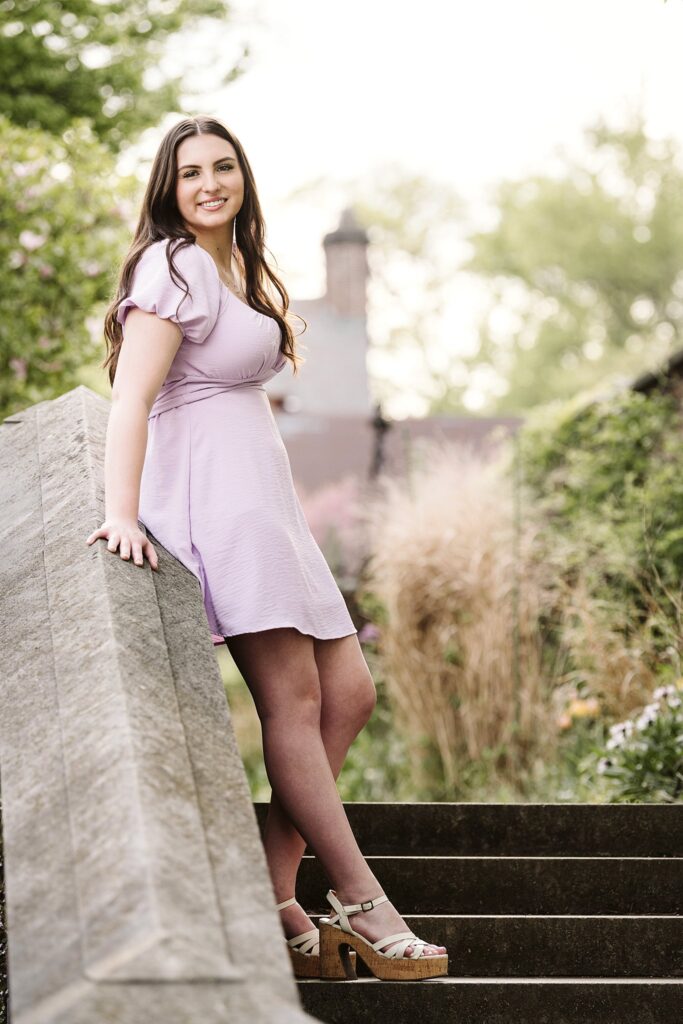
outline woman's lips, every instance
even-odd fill
[[[221,208],[227,202],[227,198],[223,197],[218,197],[217,199],[213,200],[204,201],[198,204],[203,208],[208,209],[217,209]]]

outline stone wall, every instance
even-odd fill
[[[172,1024],[310,1021],[301,1010],[254,812],[201,599],[200,582],[153,538],[160,559],[157,574],[107,551],[105,539],[86,546],[85,537],[103,521],[103,456],[109,403],[83,386],[52,401],[42,402],[5,420],[0,426],[0,488],[5,557],[0,568],[0,651],[6,675],[0,696],[0,767],[2,786],[11,1024],[106,1024],[136,1022]]]

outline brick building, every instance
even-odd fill
[[[327,285],[322,296],[309,300],[293,300],[290,307],[309,323],[299,342],[304,360],[295,379],[288,367],[265,385],[287,450],[296,482],[309,491],[350,475],[366,481],[380,465],[383,472],[402,474],[416,449],[428,438],[463,442],[484,453],[497,443],[497,438],[517,429],[522,420],[518,417],[437,416],[385,421],[373,403],[368,380],[366,298],[369,271],[367,257],[368,237],[349,207],[342,212],[338,228],[323,237]]]

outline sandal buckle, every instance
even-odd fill
[[[374,908],[374,904],[373,900],[368,900],[370,901],[361,902],[361,910],[366,911],[370,910]]]

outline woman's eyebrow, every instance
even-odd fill
[[[234,160],[235,158],[231,156],[226,156],[214,161],[214,165],[228,160]],[[183,165],[177,169],[180,170],[190,168],[197,168],[201,165]]]

